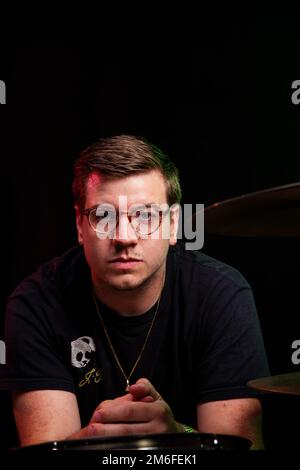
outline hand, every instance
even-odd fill
[[[182,425],[176,422],[171,410],[167,403],[161,397],[150,382],[146,379],[139,379],[136,383],[130,386],[129,393],[113,400],[107,400],[101,403],[96,409],[87,428],[88,435],[93,436],[107,436],[152,433],[182,432]]]

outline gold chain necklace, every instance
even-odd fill
[[[159,308],[160,301],[161,297],[161,293],[157,301],[156,309],[148,331],[140,352],[128,376],[126,375],[118,357],[112,343],[107,330],[104,322],[99,310],[98,304],[95,293],[93,288],[93,295],[94,301],[98,315],[100,319],[104,332],[113,355],[116,362],[126,381],[125,391],[129,391],[130,381],[129,383],[131,377],[135,370],[142,356],[146,346],[152,330]]]

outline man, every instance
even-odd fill
[[[79,246],[47,264],[20,284],[9,299],[6,324],[7,366],[0,387],[12,389],[14,413],[21,445],[35,444],[44,441],[88,437],[147,433],[184,432],[194,428],[200,432],[238,435],[250,439],[255,447],[262,446],[259,420],[261,411],[257,393],[246,386],[247,381],[269,373],[251,289],[243,277],[235,270],[199,252],[187,252],[176,239],[181,192],[176,167],[158,148],[143,139],[124,135],[101,140],[85,150],[75,164],[74,193]]]

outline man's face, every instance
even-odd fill
[[[175,245],[178,220],[178,211],[164,216],[170,219],[170,239],[161,236],[162,225],[155,233],[144,238],[138,235],[131,226],[126,214],[122,213],[122,206],[120,209],[120,196],[127,201],[127,208],[138,206],[160,205],[167,204],[166,184],[162,175],[159,170],[151,170],[146,172],[121,178],[112,179],[96,174],[90,175],[86,185],[86,194],[85,209],[100,205],[109,205],[114,207],[117,214],[121,209],[119,221],[113,237],[100,239],[89,224],[88,217],[81,215],[80,211],[76,208],[76,217],[79,242],[83,244],[86,258],[91,270],[93,282],[115,290],[131,290],[152,281],[163,274],[169,245]]]

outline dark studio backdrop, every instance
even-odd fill
[[[198,31],[193,31],[190,38],[174,38],[156,31],[156,40],[138,46],[138,38],[130,44],[119,40],[116,45],[107,40],[93,38],[89,41],[24,41],[13,44],[2,52],[0,78],[6,82],[6,105],[0,107],[1,196],[2,206],[2,269],[1,310],[3,314],[8,295],[17,284],[41,264],[76,243],[74,216],[71,191],[72,163],[82,149],[100,137],[122,133],[143,135],[164,149],[176,163],[180,171],[184,203],[202,203],[206,205],[243,194],[289,183],[300,181],[300,107],[292,103],[292,81],[299,79],[300,40],[296,16],[282,17],[269,15],[241,21],[216,19],[210,22],[202,20]],[[272,238],[266,239],[206,236],[203,251],[235,266],[247,277],[254,291],[272,374],[295,372],[300,368],[291,361],[293,340],[300,339],[299,318],[299,238]],[[300,417],[300,397],[272,395],[266,400],[265,413],[266,441],[270,448],[296,446],[297,425]],[[0,405],[2,415],[6,415],[5,396]],[[3,317],[2,313],[0,335],[3,339]],[[8,433],[4,430],[2,439],[7,439]]]

